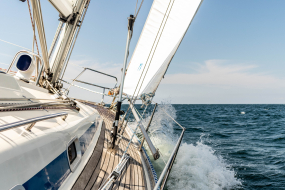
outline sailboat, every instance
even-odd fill
[[[48,0],[59,13],[59,24],[49,51],[47,49],[43,18],[41,9],[40,0],[20,0],[29,4],[34,36],[34,42],[38,42],[35,34],[37,30],[41,52],[37,51],[21,50],[14,57],[9,67],[0,71],[0,190],[9,190],[71,189],[75,190],[90,189],[139,189],[156,190],[164,188],[173,165],[185,130],[180,124],[182,131],[177,143],[158,179],[150,157],[154,160],[160,159],[160,152],[154,145],[147,133],[151,120],[145,126],[142,122],[146,109],[153,101],[157,88],[166,73],[169,65],[201,4],[203,0],[154,0],[148,16],[132,57],[128,64],[129,47],[137,14],[129,16],[125,56],[120,84],[115,76],[89,68],[84,68],[81,73],[70,82],[65,81],[63,77],[87,11],[90,0]],[[71,86],[104,96],[112,97],[113,101],[110,106],[105,106],[103,102],[94,102],[73,98],[68,95]],[[112,78],[116,84],[112,89],[98,85],[99,81],[83,81],[79,80],[86,71]],[[128,124],[129,118],[132,113],[138,123],[134,131]],[[137,101],[141,102],[145,107],[143,114],[139,114],[134,105]],[[104,92],[98,92],[82,86],[78,83],[102,88]],[[130,105],[125,112],[121,110],[121,105],[124,101]],[[141,139],[136,136],[137,130],[142,133]],[[152,113],[152,118],[155,112],[155,107]],[[11,71],[16,68],[16,72]]]

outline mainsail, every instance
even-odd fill
[[[170,63],[190,25],[199,7],[203,0],[154,0],[151,9],[131,59],[128,67],[123,90],[126,94],[133,96],[139,96],[144,93],[151,93],[155,92]]]

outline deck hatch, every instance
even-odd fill
[[[74,137],[67,145],[67,151],[68,163],[71,171],[74,172],[79,164],[81,160],[82,154],[80,145],[78,137]]]
[[[73,142],[69,145],[68,149],[68,153],[70,164],[72,164],[76,158],[77,156],[76,147],[75,146],[75,142]]]

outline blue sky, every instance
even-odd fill
[[[202,5],[191,25],[168,70],[167,74],[156,94],[156,101],[166,100],[176,103],[285,103],[285,79],[284,75],[285,67],[285,16],[284,12],[285,1],[279,0],[204,0]],[[65,77],[71,78],[79,72],[79,68],[75,65],[87,66],[113,74],[120,77],[120,73],[116,72],[122,67],[127,31],[127,16],[134,13],[136,1],[114,1],[109,0],[105,1],[92,0],[72,55],[70,67]],[[8,41],[31,49],[32,41],[32,31],[27,4],[17,0],[1,1],[0,11],[1,21],[0,39]],[[48,47],[49,47],[58,24],[58,14],[47,0],[41,0]],[[131,55],[138,39],[151,5],[153,1],[145,0],[135,25],[130,54]],[[21,49],[7,44],[0,41],[0,67],[7,67],[16,52]],[[97,101],[101,98],[83,91],[79,96]],[[85,80],[96,83],[89,73]],[[112,82],[99,77],[98,80],[107,83]],[[78,96],[75,92],[72,96]]]

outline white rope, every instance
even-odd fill
[[[109,99],[110,100],[106,103],[104,104],[110,104],[112,100],[112,99],[113,98]]]

